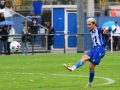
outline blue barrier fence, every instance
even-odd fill
[[[7,18],[7,20],[11,20],[16,24],[12,27],[14,27],[17,34],[21,34],[22,31],[24,26],[26,25],[22,24],[22,23],[24,20],[25,19],[17,15],[15,15],[15,16],[11,18]],[[120,26],[120,19],[119,21],[120,17],[95,17],[95,18],[99,27],[100,26],[105,22],[110,21],[117,21]],[[59,37],[61,36],[54,36],[54,46],[53,44],[54,48],[61,48],[65,45],[63,45],[64,41],[64,36]],[[89,35],[85,35],[85,41],[84,46],[85,44],[85,49],[90,49],[92,47],[92,43]],[[86,25],[86,21],[88,18],[89,17],[85,17],[84,20],[84,33],[89,33],[89,31]],[[58,24],[59,23],[57,19],[56,23],[57,22],[56,24],[54,21],[53,25],[54,23],[56,29],[57,28],[59,30],[60,31],[58,27],[60,27],[61,29],[60,25],[62,25],[64,27],[64,22],[61,22],[61,24]],[[56,34],[60,33],[59,34],[61,33],[64,34],[64,29],[63,31],[64,28],[62,28],[62,30],[63,32],[57,32],[57,31],[55,28]],[[58,40],[57,42],[58,38],[61,42],[61,44],[58,44]],[[57,24],[59,26],[57,27],[56,26]],[[77,41],[76,39],[75,41]]]

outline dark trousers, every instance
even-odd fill
[[[2,53],[2,41],[0,39],[0,56]]]
[[[1,55],[4,47],[4,54],[8,53],[7,52],[7,40],[0,41],[2,42],[1,51],[0,49],[0,53]]]
[[[32,44],[36,44],[36,36],[35,35],[31,35],[30,38],[30,40]]]
[[[10,54],[10,43],[12,42],[7,42],[7,54]]]
[[[119,40],[118,36],[113,36],[113,41],[114,39],[113,46],[113,50],[116,50],[116,48],[118,44],[118,38]]]
[[[48,50],[51,50],[51,46],[53,45],[53,40],[48,38]]]

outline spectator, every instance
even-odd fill
[[[0,13],[0,22],[5,21],[5,18],[3,13]],[[2,37],[0,37],[0,56],[2,53],[2,40],[1,42]],[[1,32],[2,30],[0,26],[0,28],[0,34],[1,36]]]
[[[2,29],[0,27],[0,55],[2,55],[2,38],[1,33]]]
[[[113,36],[113,50],[116,50],[116,48],[118,45],[118,41],[120,34],[120,28],[118,24],[118,22],[114,22],[116,23],[112,26]]]
[[[25,53],[27,56],[28,52],[28,46],[29,36],[32,34],[28,31],[27,27],[24,27],[23,31],[22,32],[22,36],[23,34],[21,41],[22,39],[22,52],[23,56]],[[26,51],[24,53],[24,49],[25,47]]]
[[[28,32],[31,32],[30,28],[31,22],[32,21],[27,21],[27,26]],[[31,35],[28,37],[31,38]],[[31,43],[32,43],[31,39],[30,42]]]
[[[29,33],[30,31],[30,29],[31,21],[27,21],[27,26]]]
[[[47,41],[48,45],[48,50],[51,50],[51,46],[52,46],[54,42],[54,38],[53,35],[49,35],[52,34],[56,33],[55,32],[54,28],[52,26],[51,28],[50,22],[45,22],[45,25],[48,29],[48,35],[49,33],[48,38],[48,43]]]
[[[7,55],[8,55],[12,54],[10,52],[10,44],[13,40],[13,36],[15,35],[15,31],[13,27],[12,26],[11,24],[9,27],[9,33],[7,45],[7,52],[8,50]]]
[[[0,9],[4,9],[5,7],[5,1],[1,1],[0,8]]]
[[[0,13],[0,22],[5,21],[4,13]]]
[[[108,51],[106,50],[111,50],[111,34],[110,33],[112,29],[110,29],[112,28],[108,29],[108,33],[105,34],[106,44],[106,49],[104,50]]]
[[[1,36],[2,34],[1,38],[2,36],[1,40],[2,46],[1,47],[0,54],[2,54],[3,48],[4,46],[4,53],[6,56],[7,52],[7,46],[8,34],[8,27],[6,26],[2,26],[1,29]]]
[[[30,33],[33,34],[37,34],[38,32],[38,23],[36,18],[33,18],[31,23],[30,26]],[[31,35],[31,40],[32,44],[36,44],[36,35]]]

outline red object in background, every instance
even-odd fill
[[[116,12],[114,11],[110,11],[110,16],[113,17],[117,17]]]

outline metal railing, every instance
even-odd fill
[[[47,49],[48,45],[47,36],[46,38],[44,37],[48,35],[44,34],[32,34],[28,37],[30,38],[28,39],[32,41],[27,41],[28,45],[28,52],[32,54],[37,53],[43,52],[47,52],[50,50]],[[21,46],[20,50],[17,52],[15,53],[22,53],[22,40],[21,40],[23,35],[19,34],[14,34],[16,35],[0,35],[0,37],[3,37],[4,38],[5,36],[9,38],[10,37],[12,36],[13,40],[14,41],[20,42],[19,43]],[[3,41],[4,43],[4,41],[7,42],[8,42],[8,39],[5,39],[0,38],[0,48],[3,48],[4,44],[3,46],[1,42]],[[34,43],[32,39],[33,39],[33,36],[36,36],[35,43]]]
[[[54,53],[73,53],[71,52],[77,53],[77,47],[80,47],[78,46],[77,46],[77,37],[78,35],[82,35],[84,38],[84,51],[86,51],[90,50],[93,46],[93,44],[91,40],[90,35],[89,33],[85,33],[81,34],[32,34],[36,36],[37,36],[36,41],[35,39],[36,45],[32,44],[31,45],[29,41],[28,44],[29,49],[28,52],[32,54],[37,53],[45,53],[49,52]],[[113,47],[113,40],[112,38],[113,36],[112,32],[107,34],[110,34],[109,41],[107,42],[106,49],[111,52],[114,52]],[[53,48],[49,50],[48,47],[48,43],[49,37],[48,39],[44,38],[49,36],[47,35],[53,35],[54,37],[54,44],[51,46],[49,47]],[[21,34],[18,34],[14,35],[14,41],[18,41],[21,45],[21,39],[22,35]],[[118,48],[117,51],[119,51],[120,49],[120,36],[119,39],[118,44],[116,48]],[[20,53],[22,52],[22,46],[21,49],[17,52]],[[69,39],[69,37],[73,37],[76,38],[76,39]],[[5,35],[0,35],[1,36],[7,36]],[[60,37],[61,36],[63,37]],[[57,38],[58,37],[60,38]]]

